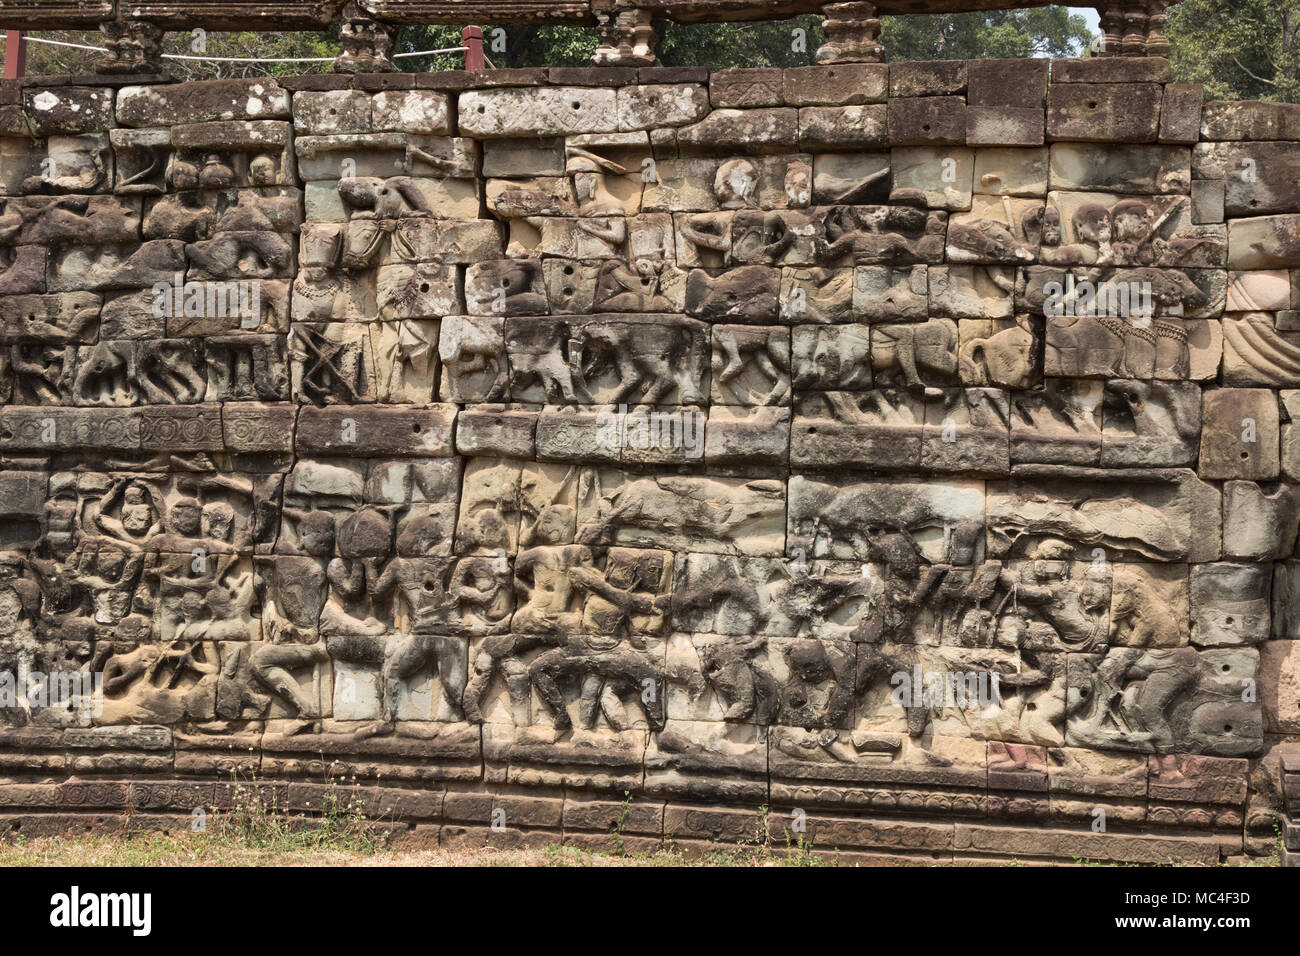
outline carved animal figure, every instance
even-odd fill
[[[929,321],[923,323],[874,326],[872,332],[871,365],[878,381],[882,378],[901,377],[905,385],[913,388],[922,387],[926,384],[921,375],[922,369],[934,381],[950,378],[957,361],[958,338],[955,323],[940,321]]]

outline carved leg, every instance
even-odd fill
[[[531,722],[531,693],[532,685],[529,679],[527,666],[520,661],[507,659],[501,663],[515,726],[528,726]]]
[[[625,66],[649,66],[657,63],[654,47],[657,40],[652,24],[651,11],[628,5],[622,0],[599,0],[593,6],[602,42],[593,56],[593,62],[598,65]]]
[[[542,654],[529,666],[529,676],[534,687],[553,714],[553,725],[557,731],[566,731],[572,728],[572,722],[566,708],[564,695],[556,679],[565,671],[567,664],[567,654],[562,647]]]
[[[598,674],[588,674],[580,681],[580,721],[583,729],[590,730],[595,729],[598,717],[603,709],[603,697],[607,690],[603,677]]]
[[[873,3],[857,1],[853,2],[830,3],[821,8],[825,16],[824,29],[827,42],[816,51],[815,60],[819,63],[879,62],[884,60],[884,48],[877,40],[880,29],[880,22],[876,15],[876,8]]]
[[[453,715],[463,717],[465,713],[462,702],[465,694],[468,675],[462,672],[459,639],[451,637],[438,637],[433,639],[435,657],[445,699]]]
[[[429,637],[419,635],[407,635],[389,643],[386,648],[386,657],[382,670],[383,695],[382,720],[390,723],[394,721],[401,682],[418,672],[430,663],[433,655]]]
[[[481,702],[497,670],[497,662],[487,651],[480,651],[473,662],[467,685],[462,698],[462,710],[470,723],[483,724],[485,719],[481,709]],[[513,688],[510,683],[509,673],[502,668],[506,678],[508,688],[511,692],[511,698],[513,703]]]

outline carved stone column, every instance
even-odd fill
[[[854,2],[831,3],[823,6],[825,42],[816,52],[815,61],[821,63],[882,62],[884,57],[884,48],[877,40],[880,30],[880,21],[876,16],[876,8],[873,3],[854,0]]]
[[[1124,10],[1124,33],[1121,49],[1122,56],[1141,56],[1145,54],[1147,29],[1147,16],[1145,5],[1139,4]]]
[[[620,0],[605,2],[598,1],[592,5],[602,40],[592,59],[596,65],[625,66],[649,66],[658,63],[654,49],[657,39],[652,24],[652,15],[650,11],[626,4]]]
[[[1097,5],[1105,45],[1099,54],[1105,56],[1149,56],[1168,57],[1169,43],[1163,32],[1167,19],[1166,10],[1173,0],[1112,0]]]
[[[104,38],[104,44],[108,51],[97,66],[97,72],[107,74],[160,74],[162,70],[161,54],[164,31],[157,25],[147,21],[131,20],[116,20],[100,24],[100,31]]]
[[[396,28],[375,20],[363,11],[354,0],[349,0],[343,11],[343,21],[340,31],[340,39],[344,52],[334,60],[333,67],[334,72],[358,73],[379,72],[392,72],[395,68],[389,57],[396,39]]]
[[[1119,56],[1122,52],[1122,47],[1124,24],[1124,14],[1118,5],[1099,5],[1097,8],[1103,36],[1103,45],[1100,56]]]
[[[1146,47],[1146,56],[1169,57],[1170,43],[1163,33],[1167,19],[1167,9],[1170,0],[1148,0],[1148,33]]]

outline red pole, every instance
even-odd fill
[[[463,28],[461,32],[463,44],[466,48],[465,53],[465,69],[469,71],[477,71],[485,69],[485,63],[483,50],[482,29],[477,26],[468,26]]]
[[[20,78],[25,75],[26,55],[26,39],[22,31],[16,30],[6,30],[4,65],[4,78],[9,79]],[[480,41],[480,57],[481,55],[481,39]]]

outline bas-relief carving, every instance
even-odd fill
[[[352,90],[283,119],[203,120],[47,140],[57,176],[0,176],[0,445],[15,511],[0,536],[0,666],[57,666],[105,675],[102,716],[39,708],[7,720],[55,726],[161,724],[219,742],[243,734],[288,750],[335,738],[379,763],[403,740],[446,749],[446,771],[498,783],[688,794],[793,794],[809,783],[857,793],[872,806],[1015,815],[1008,792],[1042,790],[1063,754],[1085,769],[1123,754],[1251,756],[1262,750],[1266,711],[1241,689],[1268,672],[1267,638],[1287,634],[1283,563],[1297,556],[1288,411],[1265,413],[1297,379],[1294,278],[1284,265],[1229,270],[1231,229],[1199,212],[1176,146],[1136,146],[1103,161],[1083,147],[905,147],[808,154],[767,144],[754,154],[661,133],[702,119],[708,92],[686,83],[671,105],[639,104],[635,131],[619,131],[619,98],[596,87],[528,109],[530,89],[507,88],[513,112],[465,124],[465,111],[491,90],[411,100],[409,130],[381,95]],[[261,282],[255,316],[155,315],[148,289],[181,280]],[[1109,317],[1050,308],[1048,284],[1149,283],[1152,314]],[[994,703],[897,701],[897,675],[996,675]],[[1258,448],[1239,461],[1214,391],[1251,390]],[[602,423],[635,414],[678,416],[667,446],[634,446]],[[951,151],[959,176],[941,189],[924,178]],[[699,456],[680,448],[683,416],[698,430]],[[1061,786],[1091,787],[1091,769]]]

